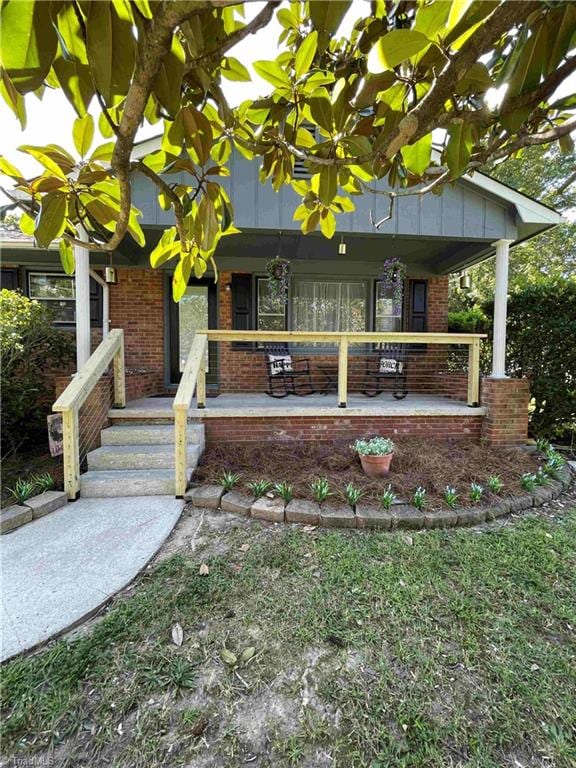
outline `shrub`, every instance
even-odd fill
[[[274,484],[274,490],[287,504],[294,498],[293,487],[291,484],[285,482]]]
[[[530,378],[534,409],[531,415],[531,430],[535,435],[551,437],[564,435],[576,429],[576,332],[576,279],[548,279],[530,285],[510,297],[508,313],[507,339],[508,371],[513,376]]]
[[[48,472],[45,472],[39,475],[33,475],[32,480],[36,488],[40,492],[45,492],[54,489],[55,485],[55,481],[52,475]]]
[[[272,487],[272,483],[264,479],[247,483],[247,487],[255,498],[258,499],[265,495]]]
[[[13,489],[9,489],[11,495],[17,503],[21,504],[34,495],[36,488],[34,481],[21,479],[20,477],[17,481]]]
[[[241,478],[240,474],[229,471],[225,471],[220,477],[219,481],[223,488],[227,492],[231,491],[238,483]]]
[[[24,296],[18,292],[4,289],[0,291],[0,353],[2,361],[2,387],[1,396],[2,418],[2,448],[4,457],[16,451],[40,430],[46,431],[45,419],[49,409],[47,405],[53,393],[47,385],[45,371],[53,367],[61,367],[71,359],[73,351],[73,342],[71,336],[53,327],[53,314],[45,306]]]
[[[470,308],[458,311],[452,311],[448,313],[448,327],[450,332],[463,333],[486,333],[489,329],[491,321],[487,314],[479,306],[474,306]]]

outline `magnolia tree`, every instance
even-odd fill
[[[174,221],[151,253],[152,267],[174,260],[174,299],[182,297],[190,275],[203,276],[221,238],[236,232],[231,201],[218,179],[228,174],[227,162],[233,149],[260,163],[260,180],[270,180],[275,191],[290,183],[302,199],[293,215],[305,235],[319,228],[327,238],[335,233],[337,215],[354,209],[352,197],[374,188],[375,180],[387,178],[391,207],[398,195],[440,193],[443,185],[488,163],[519,154],[525,147],[557,141],[570,149],[570,134],[576,127],[576,95],[555,98],[556,91],[576,69],[576,3],[536,0],[380,0],[352,5],[344,0],[261,4],[251,21],[244,21],[244,6],[234,0],[115,0],[109,2],[90,0],[3,0],[1,8],[1,94],[23,127],[26,121],[26,99],[32,92],[41,98],[46,88],[61,89],[78,115],[73,131],[78,158],[56,144],[19,148],[34,157],[44,170],[29,180],[5,157],[0,170],[14,181],[7,194],[22,211],[20,227],[44,248],[58,237],[64,269],[74,270],[73,245],[88,235],[91,250],[113,252],[127,235],[143,246],[146,240],[131,200],[131,176],[142,173],[156,186],[161,207],[174,213]],[[251,62],[255,71],[274,88],[270,94],[230,107],[222,88],[223,80],[250,81],[248,67],[232,54],[235,45],[250,35],[257,37],[275,16],[282,27],[276,60]],[[145,122],[158,125],[162,147],[136,160],[133,151],[138,129]],[[97,104],[100,130],[109,140],[93,149],[94,121],[89,113]],[[347,11],[359,13],[348,39],[337,35]],[[294,161],[304,161],[311,179],[293,179]],[[439,152],[433,151],[432,137],[439,128],[444,142]],[[499,99],[485,99],[488,90],[501,88]]]

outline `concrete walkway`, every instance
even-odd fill
[[[131,581],[155,554],[174,527],[185,503],[170,496],[150,497],[102,498],[84,498],[1,537],[2,617],[0,660],[5,660],[62,632],[88,616]]]

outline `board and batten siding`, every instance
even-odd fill
[[[473,189],[462,180],[453,185],[446,185],[442,195],[411,196],[398,198],[393,208],[393,217],[379,228],[378,234],[482,240],[493,241],[502,238],[515,239],[517,235],[514,206],[508,207]],[[258,177],[258,163],[249,161],[234,152],[229,161],[230,176],[217,179],[229,193],[234,209],[236,227],[247,230],[299,230],[299,222],[294,222],[293,213],[301,200],[288,185],[275,194],[270,183],[261,184]],[[389,206],[388,198],[373,192],[353,197],[356,211],[337,216],[337,231],[373,234],[377,232],[370,222],[370,209],[376,222],[388,215]],[[143,212],[143,225],[171,225],[173,221],[172,213],[161,210],[157,198],[156,188],[144,176],[137,176],[133,183],[133,203]],[[166,176],[168,183],[186,183],[185,174]],[[374,184],[383,191],[389,188],[383,179]]]

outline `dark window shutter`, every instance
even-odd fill
[[[238,274],[233,274],[231,282],[232,302],[232,329],[243,331],[253,329],[253,284],[252,275]],[[251,349],[254,345],[250,342],[233,342],[232,349]]]
[[[428,282],[425,280],[410,280],[410,298],[409,307],[408,330],[412,332],[426,332],[427,326],[427,292]]]
[[[0,287],[3,289],[13,290],[17,290],[19,286],[18,281],[18,270],[14,268],[1,268],[1,274]]]
[[[103,289],[93,278],[90,278],[90,317],[91,325],[99,327],[102,326],[102,311],[103,297],[102,299]]]

